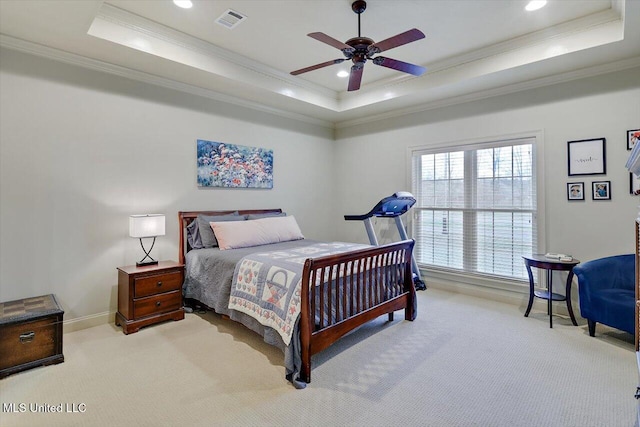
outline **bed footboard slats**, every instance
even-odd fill
[[[345,334],[363,324],[383,314],[388,314],[391,320],[394,311],[404,309],[406,320],[415,320],[415,289],[412,277],[411,258],[414,241],[412,240],[361,250],[313,259],[306,259],[302,277],[300,326],[302,354],[302,380],[310,381],[310,361],[311,355],[323,350]]]

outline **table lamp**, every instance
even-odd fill
[[[136,263],[137,266],[154,265],[159,263],[150,256],[150,254],[154,246],[156,237],[159,236],[165,235],[165,215],[161,214],[144,214],[142,215],[131,215],[129,218],[129,233],[130,237],[139,238],[141,246],[146,256],[140,261]],[[147,252],[143,243],[143,238],[154,238],[150,248]]]

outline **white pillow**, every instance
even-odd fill
[[[249,247],[294,240],[299,240],[304,238],[294,216],[287,216],[285,217],[275,217],[243,221],[215,222],[210,223],[221,250]]]

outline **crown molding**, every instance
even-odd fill
[[[421,77],[426,78],[431,74],[455,68],[481,60],[533,46],[546,42],[563,38],[582,33],[588,32],[604,25],[619,24],[622,30],[623,21],[620,12],[612,8],[580,18],[511,39],[440,60],[429,64],[419,64],[428,68],[428,73]],[[399,75],[367,84],[361,91],[365,92],[381,88],[387,88],[411,82],[421,78],[409,75]],[[339,94],[343,96],[348,92],[344,91]]]
[[[296,88],[308,91],[335,104],[335,108],[323,105],[337,112],[347,109],[343,104],[347,96],[353,97],[354,95],[345,91],[338,92],[290,75],[281,71],[205,41],[172,29],[163,25],[105,3],[101,7],[95,21],[102,20],[137,33],[143,37],[152,38],[206,57],[221,60],[272,81],[293,89],[294,94]],[[601,26],[616,23],[623,25],[620,12],[612,8],[606,10],[512,39],[429,64],[429,74],[435,73],[463,66],[471,63],[558,39],[590,31]],[[419,81],[419,77],[408,75],[398,75],[367,84],[356,97],[361,98],[374,91],[386,88],[399,88],[406,87],[407,92],[413,92],[409,87]],[[300,101],[309,102],[304,96]],[[298,99],[296,95],[287,95],[292,97]],[[366,106],[372,102],[365,102]]]
[[[522,91],[623,70],[640,66],[640,56],[605,64],[528,81],[476,92],[469,94],[422,103],[416,106],[393,110],[393,111],[350,120],[333,122],[266,106],[262,104],[232,97],[212,90],[206,89],[139,71],[93,59],[9,36],[0,34],[0,47],[11,49],[73,65],[171,89],[254,110],[330,129],[342,129],[436,109]]]
[[[636,57],[519,83],[425,103],[388,112],[350,120],[334,122],[276,108],[224,94],[185,83],[97,60],[5,35],[0,34],[0,47],[16,50],[70,64],[172,89],[226,103],[330,129],[341,129],[373,122],[431,110],[492,97],[623,70],[640,66],[640,57]],[[620,20],[619,11],[609,10],[532,34],[432,64],[429,69],[436,71],[444,70],[493,55],[530,45],[536,40],[540,41],[551,36],[558,37],[585,30],[585,23],[591,29]],[[240,62],[244,66],[251,67],[257,63],[242,63],[250,60],[205,42],[201,49],[211,49]],[[374,83],[374,87],[407,83],[417,79],[411,76],[407,79],[393,78],[386,81]],[[173,30],[165,29],[172,34],[166,33],[160,36],[174,43],[181,38],[174,38]],[[140,23],[134,22],[139,30],[146,31]],[[256,72],[263,72],[261,63]],[[160,37],[156,31],[152,31],[154,36]],[[108,6],[112,9],[116,9],[115,15],[119,9]],[[332,93],[333,91],[321,88]]]
[[[305,80],[296,78],[279,70],[192,36],[186,34],[108,4],[104,2],[95,20],[101,19],[110,23],[162,41],[205,56],[223,60],[250,71],[278,81],[292,87],[296,87],[311,91],[319,95],[337,101],[337,92]]]
[[[0,34],[0,47],[14,50],[85,68],[111,74],[154,85],[176,90],[194,95],[201,96],[212,100],[246,108],[330,129],[334,128],[333,122],[312,117],[268,106],[262,104],[223,94],[210,89],[206,89],[185,83],[128,68],[64,51],[13,37]]]
[[[623,24],[620,15],[610,9],[551,27],[498,43],[460,55],[440,61],[432,65],[430,69],[435,72],[444,70],[487,58],[529,47],[553,40],[560,39],[574,35],[591,31],[599,27],[615,23],[619,24],[621,29]]]
[[[342,129],[403,116],[475,101],[552,85],[624,70],[640,66],[640,56],[594,66],[519,83],[507,85],[463,95],[436,100],[426,103],[422,103],[416,106],[399,109],[388,112],[350,120],[335,122],[335,130]]]

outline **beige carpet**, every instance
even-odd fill
[[[416,322],[405,322],[400,312],[393,323],[386,323],[386,315],[364,327],[314,358],[313,382],[304,390],[296,390],[285,380],[281,352],[262,343],[259,337],[241,326],[212,314],[188,314],[185,320],[151,326],[127,337],[112,324],[64,334],[65,363],[19,373],[0,381],[0,426],[185,426],[189,425],[292,426],[379,426],[402,425],[431,426],[525,426],[628,427],[634,425],[637,403],[633,396],[638,380],[632,336],[599,326],[596,338],[589,337],[584,324],[574,328],[567,319],[556,317],[550,330],[544,305],[535,305],[531,317],[524,319],[521,307],[431,289],[419,293],[419,314]],[[30,404],[58,406],[85,411],[56,413],[31,412]],[[26,404],[25,413],[7,412],[7,403]]]

